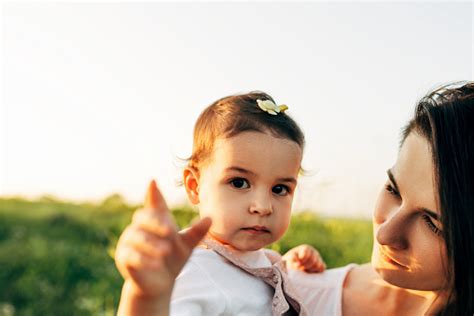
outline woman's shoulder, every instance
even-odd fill
[[[291,281],[294,286],[298,291],[298,293],[306,307],[312,314],[319,315],[341,315],[342,301],[342,294],[344,282],[349,272],[358,266],[355,264],[350,264],[346,266],[327,270],[322,273],[307,273],[300,271],[290,270],[288,274]]]
[[[357,265],[347,273],[346,277],[343,284],[344,290],[346,292],[354,291],[359,292],[364,288],[368,286],[372,281],[375,281],[380,278],[371,265],[372,264],[365,264],[361,265]]]
[[[347,274],[353,269],[358,266],[355,264],[350,264],[345,266],[331,269],[329,269],[321,273],[307,273],[303,271],[293,270],[289,270],[288,274],[293,283],[298,286],[309,287],[309,288],[334,289],[341,288],[343,284]]]
[[[370,264],[364,264],[352,269],[348,274],[343,285],[342,309],[345,315],[369,314],[374,315],[379,314],[384,311],[390,314],[387,310],[387,306],[386,299],[391,292],[390,286],[384,285],[385,281],[383,281]]]

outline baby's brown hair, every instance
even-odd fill
[[[197,169],[210,157],[213,151],[215,142],[217,138],[229,138],[246,131],[253,131],[265,133],[269,133],[273,136],[288,139],[297,143],[303,151],[305,142],[303,132],[297,124],[290,116],[283,112],[281,112],[276,115],[272,115],[262,110],[257,104],[257,100],[269,100],[275,103],[271,96],[261,91],[253,91],[248,93],[224,97],[216,101],[207,107],[200,115],[194,127],[193,146],[192,156],[188,160],[188,166]]]

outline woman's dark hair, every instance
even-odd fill
[[[429,93],[418,102],[413,119],[408,124],[403,131],[402,144],[410,133],[415,132],[427,139],[430,145],[435,169],[435,177],[438,191],[444,238],[446,245],[449,266],[448,271],[448,278],[451,289],[449,302],[440,315],[474,315],[474,309],[474,82],[462,82],[445,85]]]
[[[272,97],[264,92],[255,91],[246,94],[234,95],[222,98],[209,105],[200,115],[194,127],[193,146],[192,154],[188,161],[188,165],[197,169],[210,157],[213,151],[215,142],[217,138],[228,138],[246,131],[255,131],[265,133],[269,133],[276,137],[285,138],[296,142],[303,150],[305,141],[303,133],[297,124],[290,116],[283,112],[273,115],[261,110],[257,104],[257,100],[269,100],[275,103]]]

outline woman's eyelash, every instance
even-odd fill
[[[423,219],[426,223],[430,230],[432,230],[436,235],[441,236],[442,234],[442,230],[437,227],[433,222],[429,216],[423,213],[422,217]],[[400,193],[393,187],[391,183],[387,183],[385,186],[385,190],[390,194],[397,198],[401,198]]]
[[[398,191],[397,191],[390,183],[385,185],[385,190],[391,194],[397,197],[400,197],[400,195]]]
[[[428,215],[424,214],[422,216],[423,220],[427,223],[428,226],[436,235],[441,236],[442,232],[441,229],[440,229],[437,227],[436,226]]]

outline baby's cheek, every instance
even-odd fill
[[[277,233],[277,234],[276,238],[279,239],[286,233],[289,227],[290,222],[290,218],[288,217],[283,217],[285,218],[281,218],[279,223],[278,224],[278,228],[276,229]]]

